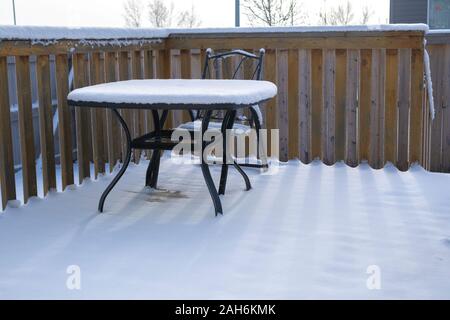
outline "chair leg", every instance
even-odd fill
[[[222,214],[223,216],[223,211],[221,203],[218,192],[217,191],[213,181],[211,175],[208,164],[207,163],[203,161],[201,165],[202,172],[206,183],[211,197],[215,208],[215,215]]]
[[[226,131],[224,128],[228,129],[232,129],[234,125],[236,115],[236,111],[234,110],[229,112],[224,120],[224,126],[222,127],[222,131],[224,136],[223,141],[224,139],[224,155],[222,169],[221,179],[219,189],[219,194],[225,194],[226,183],[227,181],[228,165],[226,157],[227,153],[226,137]],[[251,184],[249,179],[246,173],[245,173],[237,162],[233,160],[233,165],[243,178],[245,182],[247,191],[251,189]]]
[[[252,108],[250,108],[251,114],[252,112],[252,117],[253,123],[255,127],[257,138],[257,158],[259,157],[261,161],[261,164],[240,164],[240,166],[245,167],[259,168],[263,168],[268,169],[267,153],[265,149],[261,144],[260,137],[260,131],[262,127],[260,122],[258,116],[257,112]]]
[[[106,199],[108,195],[122,177],[129,165],[131,158],[132,149],[131,148],[131,136],[127,124],[116,109],[112,109],[116,115],[125,133],[126,137],[126,144],[127,148],[126,152],[126,156],[122,167],[116,176],[113,180],[108,186],[103,193],[100,199],[98,206],[98,211],[103,213],[104,204]]]
[[[206,142],[202,141],[201,160],[201,167],[204,178],[215,208],[215,215],[222,214],[223,216],[223,211],[219,195],[215,186],[207,163],[204,158],[204,151],[206,147]],[[203,138],[205,133],[208,127],[212,111],[207,111],[202,121],[202,140]]]
[[[239,164],[238,164],[235,160],[233,164],[237,171],[240,173],[244,180],[246,185],[246,191],[248,191],[252,188],[251,183],[247,175],[242,169]]]
[[[258,121],[257,125],[256,123],[257,137],[257,153],[261,161],[261,165],[259,165],[259,169],[260,168],[268,169],[269,165],[268,167],[267,151],[261,143],[260,134],[261,126]]]

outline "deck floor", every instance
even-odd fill
[[[48,200],[34,199],[28,204],[19,208],[9,208],[0,215],[0,298],[150,298],[197,299],[283,298],[290,299],[315,298],[354,298],[358,299],[397,298],[450,298],[450,175],[428,173],[417,166],[405,174],[390,166],[377,171],[363,165],[355,169],[338,164],[329,168],[319,162],[304,166],[295,160],[283,165],[274,174],[262,175],[254,170],[248,170],[254,189],[244,192],[244,183],[238,174],[232,169],[226,196],[222,198],[225,215],[216,218],[198,165],[179,165],[165,158],[161,165],[160,186],[163,190],[145,190],[143,186],[146,164],[132,166],[107,201],[104,215],[96,212],[98,198],[112,176],[106,176],[63,193],[51,193]],[[81,271],[81,290],[70,290],[65,286],[68,278],[67,268],[72,265],[79,266]],[[367,268],[373,265],[379,267],[381,290],[367,289]],[[215,167],[212,174],[218,182],[219,168]]]

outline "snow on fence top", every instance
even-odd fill
[[[450,29],[432,29],[434,30],[430,30],[429,29],[428,34],[450,34]]]
[[[81,27],[77,28],[71,27],[16,26],[0,26],[0,40],[31,40],[36,41],[43,40],[47,41],[58,40],[103,40],[126,39],[157,39],[166,38],[172,35],[207,34],[226,33],[230,34],[249,33],[304,33],[327,32],[363,32],[386,31],[417,31],[428,32],[428,26],[424,24],[393,24],[391,25],[370,25],[348,26],[328,26],[294,27],[274,27],[238,28],[205,28],[183,29],[140,28],[95,28]]]
[[[95,28],[81,27],[77,28],[69,27],[54,27],[32,26],[0,26],[0,40],[102,40],[125,39],[131,39],[166,38],[168,34],[166,29],[130,28]]]
[[[196,34],[233,33],[308,33],[331,32],[368,32],[411,31],[415,31],[428,32],[428,25],[424,24],[391,24],[389,25],[367,25],[333,26],[312,26],[290,27],[255,27],[247,28],[249,27],[229,28],[204,28],[182,29],[167,29],[170,35]]]

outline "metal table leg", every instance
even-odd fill
[[[147,169],[146,176],[146,185],[152,188],[156,188],[157,186],[159,171],[161,152],[160,150],[153,150],[153,154]],[[159,135],[163,127],[168,115],[168,111],[164,110],[160,118],[157,110],[152,110],[152,115],[156,134]]]
[[[108,186],[103,193],[100,199],[98,206],[98,211],[103,212],[104,203],[108,195],[122,177],[129,165],[131,157],[131,137],[129,129],[126,123],[120,114],[116,109],[112,109],[113,112],[117,117],[125,133],[126,137],[126,142],[127,148],[126,152],[126,157],[122,167],[116,176],[113,180]]]
[[[149,164],[147,169],[146,176],[146,186],[153,188],[157,188],[157,184],[159,169],[159,165],[161,153],[160,150],[153,150],[153,153]]]
[[[207,163],[204,158],[204,151],[206,147],[206,142],[203,141],[204,134],[208,128],[212,111],[206,111],[206,113],[202,120],[202,132],[201,165],[202,172],[215,208],[215,212],[216,216],[219,214],[223,214],[222,206],[220,200],[219,195],[212,179],[208,164]]]

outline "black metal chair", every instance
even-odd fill
[[[206,49],[206,57],[201,79],[229,79],[262,80],[262,72],[265,50],[261,48],[258,55],[242,50],[235,50],[213,54],[212,48]],[[255,129],[257,138],[257,154],[261,159],[259,164],[246,163],[238,163],[243,167],[268,168],[266,151],[262,147],[260,141],[260,131],[263,126],[263,117],[259,105],[255,105],[249,108],[249,114],[236,114],[233,127],[235,129],[241,129],[242,132],[248,132],[248,129]],[[198,110],[196,112],[190,111],[191,122],[180,125],[179,128],[186,129],[190,131],[199,130],[201,127],[201,120],[204,115],[204,111]],[[225,117],[224,113],[220,111],[215,111],[211,117],[209,125],[209,129],[220,129]]]

